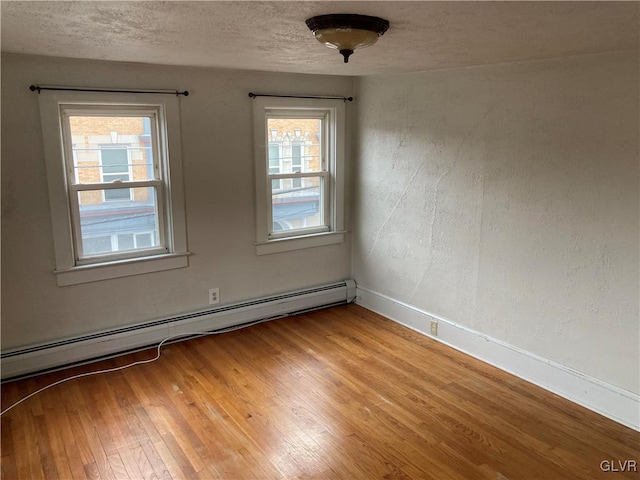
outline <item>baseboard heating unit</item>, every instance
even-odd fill
[[[155,345],[169,336],[192,332],[208,332],[260,320],[280,317],[351,302],[356,298],[356,284],[352,279],[339,282],[293,291],[183,314],[141,323],[49,342],[3,351],[0,355],[0,362],[3,381],[79,363],[85,363]]]

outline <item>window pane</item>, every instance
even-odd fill
[[[270,173],[278,173],[279,173],[280,163],[280,148],[278,144],[270,144],[268,152],[269,157],[268,160]],[[276,171],[272,172],[272,169]]]
[[[129,166],[127,150],[126,148],[101,148],[101,157],[104,174],[115,173],[119,173],[123,172],[128,174],[129,170]]]
[[[119,180],[144,180],[155,179],[153,152],[151,146],[151,127],[155,125],[153,117],[146,116],[122,116],[118,117],[89,115],[85,116],[74,115],[69,117],[69,123],[73,153],[73,164],[75,183],[89,183],[110,182],[107,175],[120,174]]]
[[[302,145],[298,144],[294,144],[292,147],[292,173],[300,173],[302,165]]]
[[[141,248],[147,248],[152,246],[153,245],[152,241],[152,234],[150,233],[146,233],[142,234],[137,234],[135,238],[136,238],[136,247]]]
[[[83,240],[84,251],[86,255],[103,254],[112,252],[112,245],[110,236],[101,236],[99,237],[90,237]]]
[[[131,189],[125,189],[112,189],[104,190],[104,201],[116,201],[131,200]]]
[[[155,188],[151,187],[139,187],[137,188],[105,189],[78,192],[80,208],[80,236],[85,256],[95,254],[108,253],[112,250],[95,250],[91,239],[97,237],[104,237],[113,238],[113,252],[129,251],[160,246],[157,241],[159,237],[158,222],[158,211]],[[111,201],[101,201],[111,196],[124,198]],[[138,234],[146,234],[138,240],[134,243],[134,237]]]
[[[278,180],[273,180],[272,209],[272,218],[273,220],[272,231],[293,230],[323,225],[321,213],[321,208],[322,200],[321,195],[322,177],[311,177],[313,178],[293,179],[300,181],[300,187],[297,188],[285,189],[276,193],[275,183]]]
[[[117,247],[118,251],[126,250],[130,250],[134,249],[134,238],[133,234],[119,234],[117,237]]]
[[[325,171],[322,161],[322,138],[323,118],[267,118],[267,125],[269,136],[269,167],[273,167],[278,164],[282,170],[278,173],[311,172]],[[271,163],[274,158],[278,158],[278,163]]]

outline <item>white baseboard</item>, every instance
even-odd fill
[[[157,344],[169,336],[199,332],[209,332],[262,319],[276,318],[300,312],[352,301],[355,297],[355,281],[347,280],[341,282],[270,296],[189,313],[76,337],[3,351],[0,356],[2,379],[13,378],[62,366],[79,363],[86,363],[93,360]]]
[[[552,361],[510,345],[458,324],[423,311],[412,306],[376,292],[358,286],[356,303],[425,335],[554,393],[631,428],[640,431],[640,396]],[[438,321],[438,337],[430,336],[430,327],[432,318]]]

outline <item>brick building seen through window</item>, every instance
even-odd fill
[[[321,170],[322,155],[321,148],[321,133],[322,122],[316,118],[270,118],[267,123],[268,137],[268,175],[316,172]],[[271,179],[273,215],[273,231],[298,229],[312,227],[321,224],[320,207],[320,186],[317,176],[308,178]]]
[[[73,153],[73,168],[74,184],[112,183],[147,180],[155,177],[152,152],[149,118],[140,116],[70,116],[69,121]],[[81,191],[78,195],[84,255],[98,255],[153,247],[159,244],[156,209],[153,188],[123,188],[119,189],[101,189]]]

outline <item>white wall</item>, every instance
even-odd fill
[[[360,78],[357,85],[358,122],[353,221],[353,275],[358,285],[434,314],[636,394],[640,392],[639,325],[638,316],[639,270],[639,151],[638,64],[637,53],[618,53],[405,75]]]
[[[219,286],[222,304],[344,279],[350,276],[350,243],[256,257],[254,249],[255,234],[251,100],[247,95],[249,91],[285,93],[352,95],[353,80],[343,77],[272,74],[72,60],[14,55],[2,55],[2,349],[10,348],[143,321],[208,307],[208,288]],[[188,249],[193,253],[188,268],[66,287],[57,287],[53,272],[54,258],[37,94],[29,91],[29,84],[36,84],[140,88],[186,88],[191,94],[182,100],[182,138],[187,214]]]
[[[354,173],[353,269],[349,243],[267,256],[255,256],[250,91],[353,95],[351,78],[243,72],[2,55],[2,349],[10,348],[138,322],[206,307],[208,288],[218,285],[224,303],[355,277],[359,285],[456,322],[629,391],[639,393],[638,255],[638,66],[636,54],[616,53],[548,61],[358,79],[356,102],[347,109],[358,108],[358,150]],[[188,268],[68,287],[56,287],[48,200],[37,96],[27,89],[31,83],[187,89],[193,94],[181,101],[189,250],[193,252]]]

